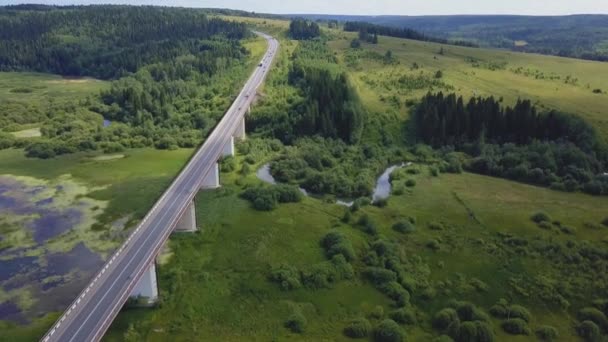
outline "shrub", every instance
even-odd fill
[[[300,334],[304,332],[307,324],[307,321],[305,317],[299,312],[295,312],[289,316],[285,323],[285,326],[293,332],[296,333],[300,333]]]
[[[542,221],[537,224],[539,228],[541,228],[547,230],[551,230],[552,228],[552,226],[550,222],[546,221]]]
[[[530,322],[531,316],[530,312],[524,307],[519,305],[510,305],[508,309],[507,317],[510,318],[519,318],[527,322],[528,323]]]
[[[381,322],[376,327],[374,331],[374,341],[381,342],[401,342],[404,338],[404,334],[397,323],[390,319],[386,319]]]
[[[602,94],[602,90],[599,88],[595,88],[597,89],[593,89],[593,93],[596,94]]]
[[[605,330],[608,330],[608,320],[605,314],[601,311],[595,308],[591,307],[587,307],[580,310],[578,314],[579,321],[591,321],[593,322]]]
[[[386,207],[388,204],[388,199],[384,198],[380,198],[382,199],[377,199],[377,200],[373,202],[374,206],[381,208]]]
[[[577,229],[573,227],[565,226],[561,226],[560,229],[564,234],[572,235],[576,233]]]
[[[440,248],[440,244],[436,239],[432,239],[434,240],[431,240],[426,243],[426,247],[427,247],[435,251],[439,250]]]
[[[490,342],[494,341],[494,334],[491,327],[486,322],[476,321],[468,321],[463,323],[462,323],[459,330],[455,336],[457,336],[456,340],[466,342],[472,341],[479,342]]]
[[[513,319],[508,319],[502,322],[501,326],[504,331],[510,334],[517,335],[529,335],[530,331],[525,320],[518,318],[511,318]]]
[[[236,168],[236,162],[235,158],[231,156],[227,156],[227,157],[222,158],[220,162],[220,168],[221,172],[228,173],[234,171]]]
[[[355,259],[355,251],[352,245],[348,239],[341,233],[337,231],[331,231],[321,240],[321,244],[325,250],[325,253],[329,259],[334,256],[339,254],[343,256],[347,261],[351,261]]]
[[[396,231],[404,234],[408,234],[414,232],[416,229],[414,225],[409,220],[407,221],[402,221],[395,223],[392,227],[392,229]]]
[[[461,321],[489,321],[489,318],[485,312],[478,308],[473,304],[468,302],[458,301],[452,301],[449,306],[454,307]]]
[[[302,198],[302,194],[299,189],[293,186],[283,184],[279,184],[269,188],[277,194],[277,198],[280,203],[295,203],[300,202]]]
[[[396,310],[395,310],[390,313],[390,318],[397,322],[401,324],[416,324],[417,322],[415,313],[412,309],[406,308],[401,308]]]
[[[577,328],[578,335],[586,341],[590,342],[594,342],[598,340],[601,334],[600,329],[594,322],[588,320],[582,322]]]
[[[551,218],[546,213],[542,212],[537,212],[531,216],[531,220],[537,223],[544,222],[551,222]]]
[[[286,264],[282,264],[279,268],[272,271],[269,277],[271,281],[279,283],[283,290],[291,290],[301,288],[300,273],[296,268]]]
[[[551,326],[545,325],[538,327],[535,332],[536,336],[540,339],[538,340],[547,341],[553,341],[558,337],[558,333],[557,329]]]
[[[391,282],[386,282],[379,286],[379,290],[390,298],[396,301],[400,307],[409,304],[410,296],[409,292],[402,287],[401,284],[395,281],[389,281]]]
[[[406,186],[409,187],[415,187],[416,185],[416,181],[413,179],[408,179],[405,183]]]
[[[344,223],[349,223],[351,220],[352,216],[351,211],[350,209],[346,209],[344,214],[341,220]]]
[[[242,168],[241,166],[240,174],[245,175],[247,175],[251,173],[251,166],[247,163],[243,163]]]
[[[384,309],[383,307],[378,305],[379,306],[374,307],[374,308],[370,313],[370,317],[376,319],[380,319],[384,317]]]
[[[256,163],[256,159],[253,156],[249,155],[247,156],[246,156],[244,160],[246,164],[252,165]]]
[[[458,314],[455,309],[451,308],[445,308],[437,312],[433,320],[433,326],[438,330],[442,332],[446,332],[452,336],[454,335],[448,332],[457,332],[459,328],[460,324],[460,319]]]
[[[264,193],[259,196],[253,200],[252,204],[254,209],[261,211],[269,211],[275,209],[277,205],[276,199],[269,194],[265,193]]]
[[[433,166],[433,167],[430,168],[430,172],[431,176],[436,177],[438,177],[440,174],[440,172],[438,168]]]
[[[601,223],[606,227],[608,227],[608,217],[607,217],[603,219]]]
[[[354,338],[363,338],[368,336],[371,330],[371,324],[367,319],[363,318],[352,319],[344,329],[344,334],[349,337]]]
[[[443,224],[439,222],[433,221],[428,224],[428,228],[432,230],[444,230],[444,228]]]
[[[396,273],[392,271],[383,268],[377,267],[366,267],[363,272],[364,276],[372,282],[377,285],[381,285],[396,280]]]

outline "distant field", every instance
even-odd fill
[[[430,90],[428,86],[422,86],[417,89],[400,89],[395,80],[404,75],[412,77],[422,74],[431,79],[439,69],[443,74],[441,81],[452,88],[433,87],[436,91],[455,92],[466,97],[474,96],[485,96],[504,97],[504,104],[512,104],[519,98],[528,98],[542,107],[577,114],[587,119],[599,128],[602,134],[608,137],[608,93],[608,78],[603,76],[608,74],[608,63],[595,62],[541,55],[451,46],[381,36],[379,45],[363,44],[362,50],[375,52],[382,56],[390,49],[398,64],[385,64],[383,59],[361,58],[349,69],[358,85],[365,102],[370,108],[379,112],[384,112],[395,108],[386,102],[381,102],[380,97],[398,96],[401,101],[405,99],[417,99]],[[335,33],[337,37],[329,43],[338,53],[343,60],[352,52],[349,46],[350,40],[354,38],[354,34],[341,32]],[[403,106],[398,110],[404,115],[409,111]],[[382,82],[389,82],[389,88],[382,88]],[[594,93],[593,89],[601,89],[601,94]],[[415,69],[411,68],[415,62],[419,66]],[[443,48],[443,55],[439,54]]]
[[[543,55],[513,52],[495,49],[460,47],[381,36],[378,45],[364,44],[358,52],[350,48],[350,42],[357,34],[324,28],[330,39],[328,44],[333,49],[355,83],[366,107],[376,114],[405,119],[410,111],[404,104],[407,99],[416,100],[431,90],[457,93],[466,97],[475,96],[486,96],[503,97],[505,104],[512,104],[519,98],[530,99],[541,107],[577,114],[587,119],[597,127],[602,135],[608,136],[608,76],[608,63],[597,62]],[[284,36],[290,22],[284,20],[236,17],[223,17],[229,19],[250,23],[263,30]],[[426,82],[410,87],[398,86],[397,81],[400,76],[415,78],[420,75],[431,80],[439,69],[444,74],[440,80],[450,88],[431,86]],[[385,63],[383,57],[389,49],[393,52],[394,63]],[[399,100],[399,106],[395,106],[390,100],[393,95]],[[415,69],[411,68],[415,62],[419,67]],[[593,92],[599,88],[600,94]],[[443,47],[443,55],[439,54]]]
[[[72,100],[82,98],[92,94],[96,94],[101,90],[108,86],[108,82],[87,78],[64,78],[60,76],[48,74],[23,72],[0,72],[0,101],[10,101],[31,102],[45,100],[61,101],[67,99]]]

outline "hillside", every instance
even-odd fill
[[[539,17],[527,16],[481,15],[469,16],[465,15],[443,16],[349,16],[319,15],[305,15],[304,17],[317,20],[362,21],[380,25],[411,28],[431,35],[450,39],[471,41],[486,47],[504,48],[519,51],[539,53],[604,61],[608,61],[608,15],[584,15]]]

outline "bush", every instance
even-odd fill
[[[301,288],[300,273],[296,268],[286,264],[283,264],[279,268],[272,271],[269,277],[271,281],[278,282],[283,290],[291,290]]]
[[[386,207],[388,204],[388,199],[384,198],[382,198],[373,202],[373,205],[380,208]]]
[[[381,322],[376,327],[374,331],[374,341],[381,342],[401,342],[404,338],[404,334],[397,323],[390,319],[386,319]]]
[[[457,336],[456,340],[458,341],[467,342],[471,341],[480,342],[494,342],[494,334],[492,329],[490,325],[485,322],[477,321],[467,321],[462,324],[456,336]]]
[[[529,335],[530,331],[525,320],[518,318],[511,318],[513,319],[508,319],[502,322],[501,326],[504,331],[510,334],[517,335]]]
[[[381,285],[396,280],[396,273],[392,271],[383,268],[377,267],[368,267],[363,270],[363,275],[372,282],[377,285]]]
[[[404,234],[408,234],[414,232],[415,232],[416,229],[414,225],[409,220],[407,221],[402,221],[395,223],[392,227],[392,229],[396,231]]]
[[[597,342],[601,334],[600,329],[594,322],[588,320],[582,322],[577,328],[577,334],[586,341],[591,342]]]
[[[390,318],[397,322],[401,324],[408,324],[412,325],[417,323],[415,312],[411,309],[407,308],[402,308],[395,310],[390,313]]]
[[[408,179],[405,183],[406,186],[409,187],[415,187],[416,185],[416,181],[413,179]]]
[[[550,222],[546,221],[542,221],[537,224],[539,228],[541,228],[547,230],[551,230],[553,228]]]
[[[304,332],[307,324],[307,321],[305,317],[299,312],[294,312],[292,315],[291,314],[285,323],[285,326],[293,332],[295,333],[299,333],[300,334]]]
[[[235,158],[231,156],[227,156],[227,157],[222,158],[220,162],[220,168],[221,172],[226,173],[233,172],[236,168],[236,162]]]
[[[531,216],[531,220],[535,222],[535,223],[546,222],[551,222],[551,220],[550,216],[543,212],[537,212]]]
[[[369,316],[372,318],[376,319],[380,319],[384,317],[384,309],[383,307],[378,305],[371,311]]]
[[[587,307],[580,310],[578,314],[578,319],[581,321],[592,321],[604,330],[608,330],[608,320],[605,314],[601,311],[595,308],[591,307]]]
[[[289,185],[279,184],[270,188],[277,194],[277,198],[280,203],[295,203],[300,202],[302,198],[302,194],[298,188]]]
[[[321,243],[325,251],[328,258],[331,258],[336,255],[342,255],[347,261],[351,261],[355,259],[355,253],[351,243],[343,234],[337,231],[331,231],[322,239]]]
[[[432,239],[426,243],[426,247],[427,247],[435,251],[439,250],[441,247],[440,248],[440,244],[436,239]]]
[[[438,168],[433,166],[433,167],[430,168],[430,172],[431,176],[436,177],[438,177],[440,174],[440,172]]]
[[[572,235],[576,233],[577,229],[573,227],[565,226],[561,226],[560,229],[564,234]]]
[[[368,336],[371,330],[371,324],[367,319],[363,318],[352,319],[344,329],[344,334],[349,337],[354,338],[363,338]]]
[[[527,322],[528,323],[530,322],[531,316],[530,312],[524,307],[519,305],[510,305],[508,309],[507,317],[510,318],[519,318]]]
[[[601,223],[606,227],[608,227],[608,217],[607,217],[603,219]]]
[[[437,312],[433,320],[433,326],[439,331],[448,333],[452,337],[454,335],[449,332],[454,332],[458,331],[460,324],[460,319],[458,314],[455,309],[451,308],[445,308]]]
[[[547,325],[543,325],[536,329],[535,333],[539,340],[546,341],[551,342],[549,341],[554,341],[558,336],[558,332],[556,328]]]
[[[428,224],[428,228],[432,230],[444,230],[444,228],[443,224],[439,222],[433,221]]]

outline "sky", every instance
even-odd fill
[[[608,14],[608,0],[175,0],[171,1],[155,0],[8,0],[0,0],[1,5],[29,3],[67,5],[74,4],[108,4],[153,5],[195,7],[230,8],[264,13],[291,14],[340,14],[363,15],[437,15],[460,14],[507,14],[540,15],[595,14]]]

